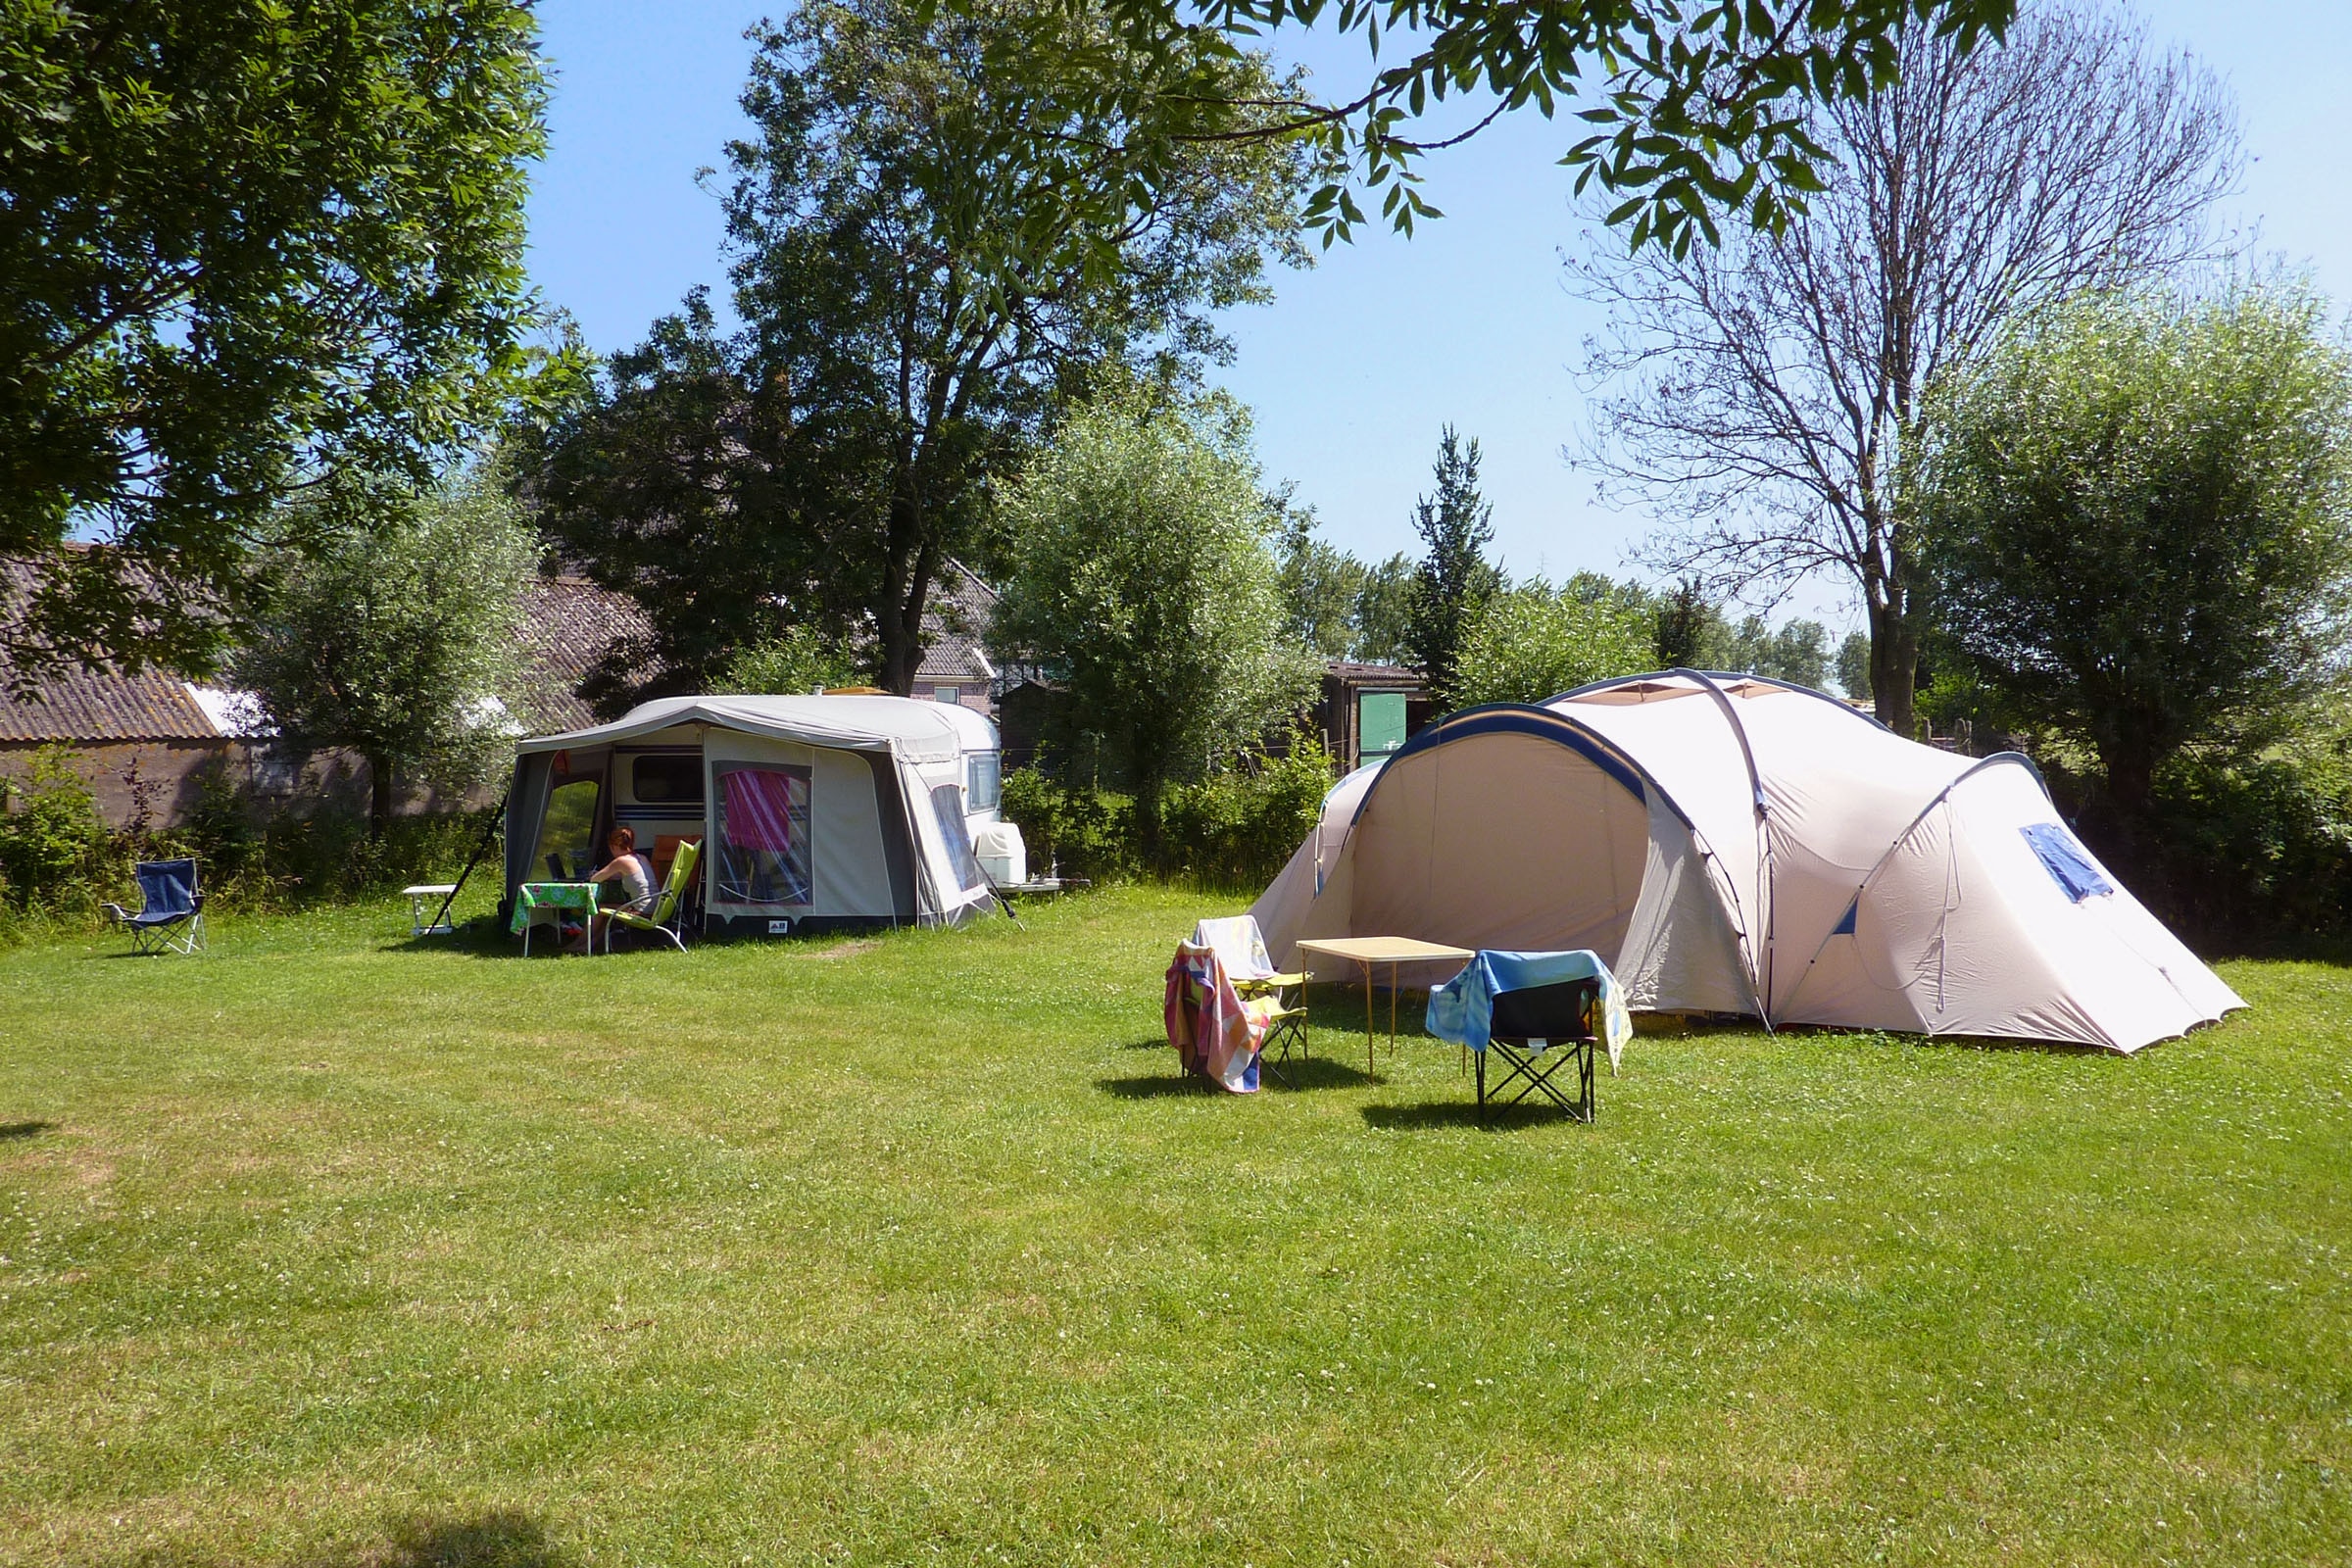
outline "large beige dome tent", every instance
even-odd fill
[[[1593,949],[1615,968],[1636,1009],[1748,1014],[1770,1021],[2080,1043],[2130,1053],[2245,1004],[2105,871],[2063,824],[2033,762],[2016,753],[1971,760],[1906,741],[1833,698],[1774,680],[1675,671],[1597,683],[1539,706],[1494,705],[1453,713],[1423,730],[1384,763],[1354,772],[1328,796],[1319,825],[1253,907],[1278,962],[1290,966],[1300,938],[1394,934],[1476,949]]]

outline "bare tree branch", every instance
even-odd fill
[[[1816,572],[1844,575],[1870,617],[1873,687],[1882,717],[1908,730],[1920,630],[1913,539],[1902,479],[1930,387],[1972,363],[2020,313],[2078,290],[2111,287],[2224,252],[2208,214],[2235,182],[2241,163],[2234,107],[2221,83],[2182,56],[2150,49],[2144,26],[2097,0],[2048,0],[2025,8],[2003,47],[1962,50],[1925,25],[1903,31],[1898,84],[1869,98],[1836,100],[1813,110],[1809,127],[1841,167],[1784,233],[1755,232],[1679,257],[1659,246],[1573,266],[1579,290],[1610,312],[1613,337],[1587,345],[1587,377],[1612,389],[1572,461],[1601,476],[1603,491],[1671,518],[1641,552],[1650,564],[1739,593],[1781,590]]]

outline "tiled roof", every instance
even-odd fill
[[[137,675],[93,672],[74,667],[40,676],[31,701],[0,693],[0,742],[78,742],[196,740],[212,739],[220,733],[190,693],[185,682],[152,669]]]
[[[960,562],[951,561],[927,605],[924,616],[925,655],[916,679],[983,683],[993,678],[995,671],[983,649],[999,594]]]
[[[42,742],[210,739],[219,732],[179,677],[152,668],[134,676],[69,665],[38,675],[29,692],[20,697],[11,683],[0,682],[0,742]],[[42,573],[34,563],[21,559],[0,560],[0,614],[13,620],[40,585]]]
[[[577,693],[582,682],[612,644],[624,638],[642,639],[651,635],[651,624],[636,601],[574,576],[535,577],[524,593],[521,639],[533,668],[533,697],[539,710],[532,717],[555,729],[581,728],[597,721],[598,716]]]
[[[225,733],[179,676],[153,669],[134,675],[72,665],[35,674],[28,699],[0,688],[0,743],[91,743],[218,739]],[[538,718],[557,728],[584,726],[595,718],[576,689],[605,651],[618,638],[643,636],[650,628],[636,602],[575,577],[534,578],[525,589],[520,636],[532,672]],[[37,580],[35,568],[21,561],[0,562],[7,606],[21,605]]]

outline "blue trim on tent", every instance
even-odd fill
[[[1515,704],[1491,704],[1458,710],[1417,732],[1383,765],[1386,770],[1413,756],[1452,742],[1486,734],[1524,734],[1567,747],[1593,763],[1640,800],[1645,800],[1645,786],[1682,815],[1671,800],[1641,767],[1569,717],[1544,709]],[[1381,783],[1376,779],[1361,799],[1350,820],[1350,833],[1378,792]]]
[[[1832,930],[1831,935],[1854,935],[1857,929],[1859,895],[1857,894],[1846,909],[1839,921]]]

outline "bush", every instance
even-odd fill
[[[777,638],[739,650],[720,676],[709,688],[711,692],[764,695],[791,695],[863,684],[865,677],[848,650],[827,641],[814,626],[803,625],[791,628]]]
[[[1102,881],[1149,872],[1189,877],[1218,888],[1257,888],[1270,881],[1316,821],[1332,777],[1330,759],[1314,735],[1296,736],[1287,757],[1251,752],[1238,768],[1170,789],[1163,798],[1158,863],[1148,861],[1132,798],[1086,786],[1069,786],[1028,766],[1005,777],[1001,809],[1022,832],[1033,875],[1057,863],[1061,873]]]
[[[1286,758],[1255,754],[1243,766],[1171,791],[1162,814],[1162,869],[1219,887],[1260,888],[1272,880],[1316,822],[1333,778],[1329,756],[1314,736],[1302,734],[1296,737]]]
[[[377,896],[414,881],[453,879],[479,842],[496,808],[395,818],[384,836],[370,839],[365,821],[350,813],[258,816],[251,804],[216,783],[208,784],[187,825],[154,832],[143,815],[122,831],[107,829],[69,751],[53,747],[35,754],[23,776],[0,778],[0,906],[13,916],[91,918],[103,902],[136,906],[132,869],[136,861],[188,856],[199,859],[208,908],[273,910]],[[496,843],[483,859],[496,876]]]
[[[73,766],[74,754],[60,746],[35,751],[24,775],[0,778],[0,895],[14,910],[53,911],[94,908],[112,846],[87,786]]]
[[[2235,759],[2192,750],[2178,755],[2157,772],[2146,823],[2119,810],[2090,781],[2055,772],[2051,784],[2071,806],[2080,804],[2084,839],[2157,914],[2194,945],[2206,948],[2295,949],[2352,939],[2352,734],[2337,732],[2252,757]]]
[[[1021,830],[1033,877],[1056,867],[1061,874],[1104,881],[1134,875],[1140,863],[1132,798],[1089,787],[1064,785],[1032,766],[1013,770],[1003,782],[1001,812]]]

